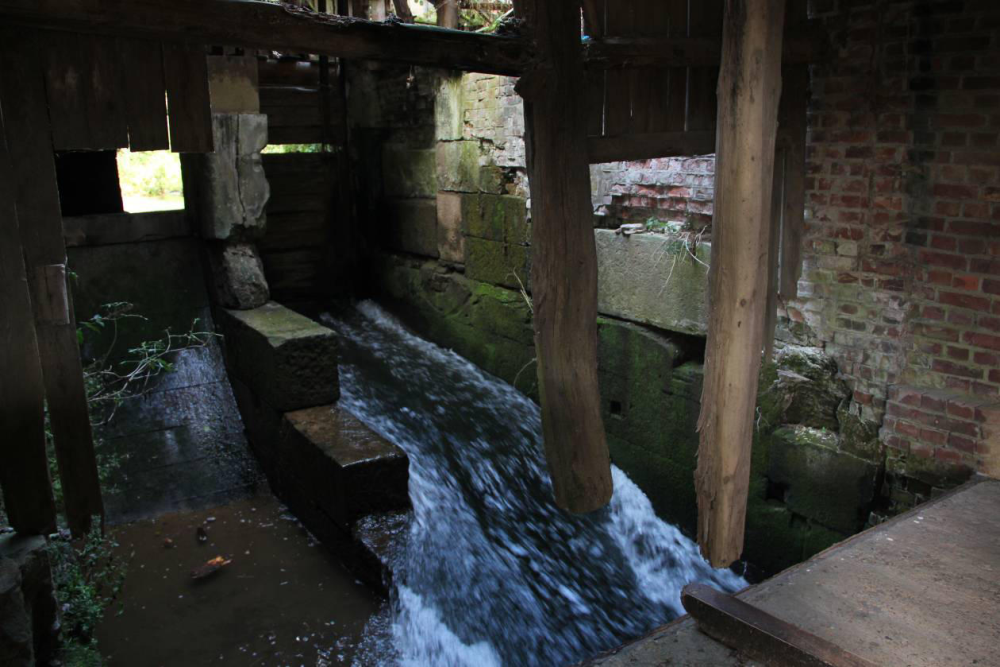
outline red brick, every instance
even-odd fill
[[[971,453],[975,453],[977,444],[975,440],[952,433],[947,437],[947,443],[949,447],[965,452]]]
[[[947,412],[949,416],[970,421],[975,418],[975,409],[969,406],[954,402],[949,402],[947,406]]]
[[[963,336],[965,342],[981,347],[996,350],[1000,350],[1000,336],[996,336],[988,334],[966,331]]]
[[[984,279],[983,282],[982,289],[985,293],[997,295],[1000,295],[1000,280]]]
[[[974,199],[978,197],[978,188],[972,186],[938,183],[933,186],[932,191],[934,196],[950,199]]]
[[[959,361],[966,361],[970,358],[970,353],[968,349],[949,346],[947,350],[947,354],[949,358]]]
[[[912,423],[897,420],[895,423],[895,432],[914,438],[919,438],[920,432],[920,428]]]
[[[920,429],[919,433],[921,441],[935,445],[945,445],[948,439],[948,436],[945,432],[928,429]]]
[[[988,222],[981,222],[966,220],[953,220],[948,222],[947,228],[949,232],[960,234],[990,237],[997,233],[997,227]]]
[[[960,365],[943,359],[936,359],[932,361],[932,370],[941,373],[948,374],[971,379],[981,379],[984,375],[983,370]]]
[[[965,276],[955,276],[953,282],[953,287],[966,290],[979,290],[980,277],[976,276],[963,275]]]
[[[956,270],[966,270],[968,263],[965,257],[958,255],[948,254],[939,252],[921,251],[920,256],[922,261],[933,266],[939,267],[950,268]]]
[[[989,378],[988,378],[990,382],[1000,383],[1000,369],[992,369],[989,373]]]
[[[965,308],[980,310],[988,310],[991,304],[990,300],[986,298],[968,294],[953,292],[947,292],[941,291],[938,298],[940,303]]]
[[[958,463],[962,459],[961,454],[955,451],[946,449],[935,449],[933,454],[935,459],[941,460],[941,461]]]

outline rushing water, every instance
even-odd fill
[[[609,507],[585,516],[567,515],[554,505],[542,450],[539,407],[509,386],[454,354],[410,334],[375,304],[366,301],[352,314],[324,319],[341,333],[341,405],[407,452],[410,460],[410,494],[415,514],[406,551],[395,574],[396,586],[383,640],[370,649],[370,662],[426,666],[557,665],[575,662],[638,636],[682,613],[679,590],[690,581],[702,581],[731,592],[744,586],[744,580],[727,570],[713,570],[700,556],[695,544],[655,516],[648,499],[621,470],[613,467],[614,495]]]

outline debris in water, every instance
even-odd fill
[[[208,534],[203,526],[198,526],[196,530],[197,538],[200,543],[205,543],[208,539]]]
[[[196,580],[208,577],[216,573],[223,568],[231,564],[232,560],[221,556],[217,556],[191,571],[192,578]]]
[[[171,538],[165,538],[163,542],[163,547],[166,549],[176,548],[174,547],[176,546],[174,542]]]

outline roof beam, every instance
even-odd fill
[[[127,35],[137,37],[308,53],[356,59],[376,60],[485,73],[515,75],[526,69],[532,51],[525,40],[516,36],[486,35],[397,22],[375,22],[349,17],[314,13],[305,9],[250,0],[130,0],[126,2],[111,2],[107,0],[0,0],[0,23],[7,25],[26,25],[45,29]]]

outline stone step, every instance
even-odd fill
[[[283,412],[333,403],[339,398],[336,336],[331,330],[277,303],[271,302],[251,310],[224,310],[219,319],[226,338],[227,365],[232,376],[247,386],[254,395],[274,410]]]
[[[358,567],[356,571],[365,582],[387,595],[392,586],[394,575],[400,566],[406,547],[413,515],[411,511],[396,511],[369,515],[355,521],[352,531]]]
[[[294,477],[304,493],[345,532],[349,532],[354,521],[367,514],[409,508],[408,483],[408,459],[403,451],[374,432],[349,413],[334,405],[330,405],[290,412],[285,415],[277,453],[278,478]]]

